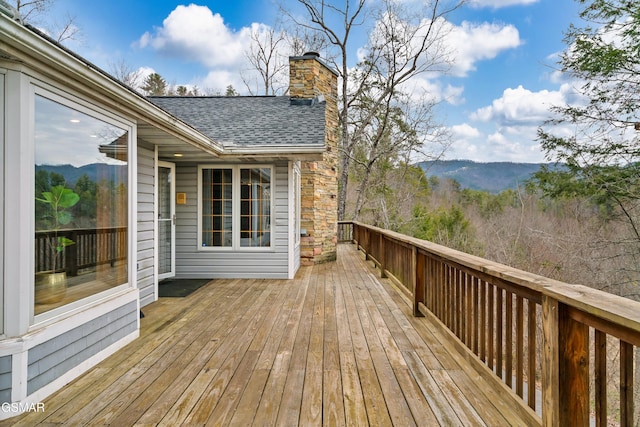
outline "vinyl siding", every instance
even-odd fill
[[[12,356],[8,356],[0,357],[0,403],[11,402],[12,375]]]
[[[198,220],[197,216],[199,199],[197,190],[198,168],[195,164],[187,166],[178,164],[176,171],[176,191],[187,193],[187,204],[176,206],[176,276],[184,278],[287,278],[288,274],[288,178],[288,163],[278,163],[274,165],[275,180],[272,182],[274,202],[272,216],[273,232],[273,246],[267,251],[246,250],[198,251],[197,244]]]
[[[155,288],[154,271],[154,209],[155,195],[154,191],[155,183],[155,170],[154,151],[152,146],[138,145],[138,199],[137,261],[138,274],[137,285],[140,292],[140,303],[141,307],[149,304],[156,299],[154,293]]]
[[[123,306],[34,347],[28,351],[27,392],[31,394],[60,377],[93,356],[130,334],[136,331],[138,318],[137,304],[132,302]]]

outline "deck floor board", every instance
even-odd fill
[[[300,269],[294,280],[214,280],[186,298],[164,298],[144,308],[140,337],[44,401],[45,410],[2,421],[0,425],[215,425],[252,426],[295,425],[340,426],[477,425],[506,426],[525,422],[519,416],[513,398],[490,387],[445,340],[452,339],[442,331],[442,326],[427,318],[414,318],[405,296],[386,279],[379,279],[379,274],[352,245],[339,245],[338,261]]]

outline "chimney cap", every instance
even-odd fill
[[[318,58],[320,58],[320,54],[318,52],[310,51],[305,53],[304,52],[303,56],[312,56]]]

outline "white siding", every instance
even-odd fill
[[[287,163],[277,163],[275,167],[275,182],[274,205],[272,223],[274,227],[272,248],[266,251],[232,251],[202,251],[197,248],[198,203],[197,184],[197,165],[176,165],[176,192],[186,193],[187,197],[186,205],[176,205],[176,277],[187,278],[288,278],[288,167]]]
[[[140,293],[140,303],[141,307],[155,301],[156,297],[154,293],[155,287],[154,270],[154,203],[155,171],[154,148],[139,143],[138,150],[138,199],[137,203],[138,209],[137,250],[137,263],[138,273],[137,282]]]

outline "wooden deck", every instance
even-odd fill
[[[7,420],[0,425],[86,425],[272,425],[385,426],[526,425],[513,398],[498,388],[488,385],[455,348],[448,333],[438,324],[427,318],[414,318],[404,297],[386,280],[382,280],[353,245],[339,245],[338,262],[301,268],[295,280],[215,280],[186,298],[164,298],[144,308],[145,318],[141,320],[141,337],[44,401],[45,411]]]

